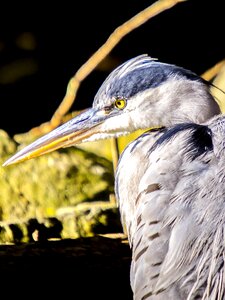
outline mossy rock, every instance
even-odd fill
[[[121,224],[119,211],[116,202],[111,202],[95,201],[97,202],[85,203],[81,203],[73,207],[68,207],[60,208],[56,213],[57,218],[62,222],[63,229],[62,232],[62,237],[65,238],[74,237],[72,238],[84,237],[88,237],[93,236],[97,234],[116,233],[122,233],[123,231]]]
[[[45,218],[42,220],[38,220],[34,218],[26,221],[22,221],[15,223],[11,223],[4,221],[0,222],[0,244],[12,243],[12,244],[32,242],[36,241],[41,242],[53,239],[61,239],[62,224],[57,218],[53,217],[51,218]]]
[[[4,167],[0,167],[0,220],[6,220],[15,223],[19,221],[34,218],[54,217],[57,209],[61,207],[72,206],[85,201],[95,201],[99,200],[108,201],[110,195],[114,189],[114,179],[112,163],[108,160],[92,153],[73,147],[59,150],[32,160],[15,165]],[[17,148],[16,144],[4,131],[0,131],[0,165],[10,156],[16,152]]]
[[[119,211],[116,203],[112,202],[96,201],[97,202],[81,203],[73,207],[66,207],[58,209],[56,213],[56,217],[51,217],[40,219],[32,218],[25,221],[19,221],[16,223],[12,223],[5,221],[0,221],[0,243],[17,243],[32,242],[36,241],[41,242],[54,239],[65,239],[72,238],[89,237],[101,234],[123,234],[123,230],[121,224]]]

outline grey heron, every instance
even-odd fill
[[[129,144],[121,155],[115,176],[115,190],[121,215],[121,221],[127,233],[132,252],[130,279],[135,300],[186,299],[225,299],[225,165],[225,118],[210,91],[210,85],[195,73],[178,66],[160,62],[146,55],[140,55],[129,60],[116,68],[105,80],[95,96],[92,108],[91,108],[22,149],[5,162],[4,166],[20,162],[49,152],[62,147],[67,147],[78,143],[128,134],[138,129],[147,129],[145,133]],[[147,130],[152,127],[159,129]]]

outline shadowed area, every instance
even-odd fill
[[[7,293],[11,296],[17,296],[19,292],[23,298],[29,298],[33,293],[37,297],[49,296],[53,299],[61,294],[63,298],[82,299],[118,299],[131,300],[132,298],[129,281],[130,253],[129,247],[125,240],[119,237],[111,238],[100,236],[72,240],[68,239],[55,241],[50,241],[43,243],[36,243],[13,245],[0,245],[1,285],[9,287]]]

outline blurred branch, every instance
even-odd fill
[[[212,67],[206,71],[201,75],[201,77],[208,81],[212,80],[221,70],[222,68],[225,64],[225,59],[223,60],[222,60]]]
[[[225,59],[222,60],[209,69],[202,74],[201,77],[208,81],[212,81],[213,85],[211,86],[211,90],[212,94],[219,105],[222,113],[224,113],[225,111],[225,83],[224,85],[225,79]]]
[[[110,139],[111,146],[112,160],[114,172],[115,174],[117,166],[118,165],[119,153],[118,139],[114,138]]]
[[[50,131],[59,125],[64,122],[64,117],[71,107],[76,97],[77,92],[79,87],[81,83],[96,67],[110,52],[119,42],[119,41],[129,33],[143,24],[153,17],[166,10],[176,5],[177,3],[187,1],[185,0],[158,0],[150,6],[140,12],[117,28],[115,30],[109,37],[105,43],[81,66],[75,74],[70,80],[68,84],[66,93],[61,103],[53,115],[50,121],[44,123],[37,127],[32,128],[29,132],[22,134],[18,134],[14,136],[15,140],[20,143],[29,141],[35,137],[46,133]]]

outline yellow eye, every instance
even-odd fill
[[[119,98],[115,100],[114,104],[116,108],[121,110],[125,108],[126,104],[126,100],[122,98]]]

